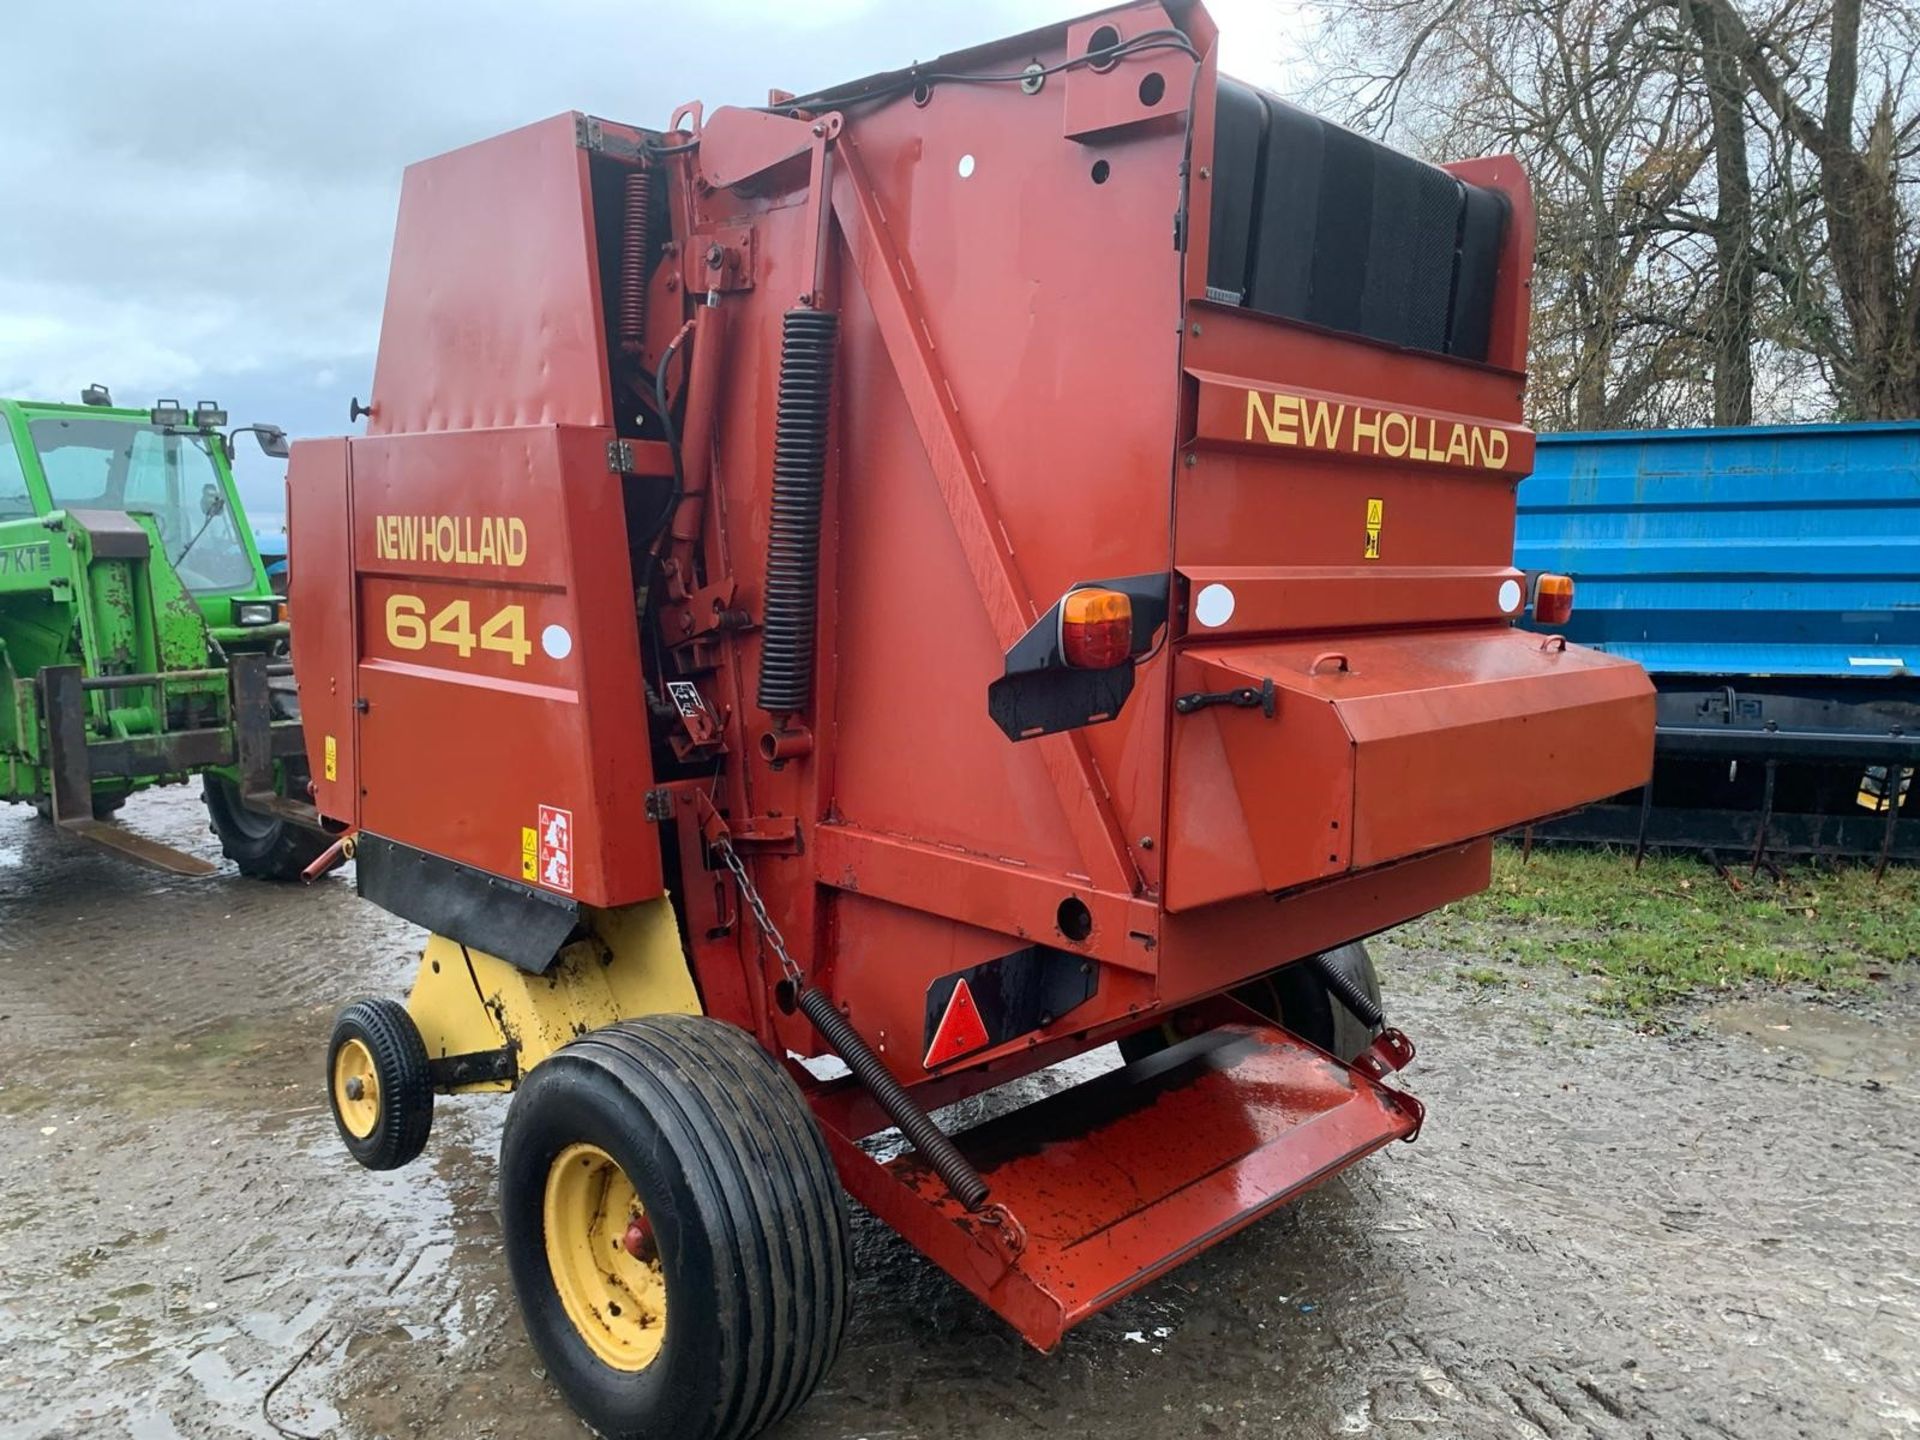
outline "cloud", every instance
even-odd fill
[[[569,108],[660,126],[681,100],[758,104],[772,85],[803,91],[1073,16],[1082,5],[1034,0],[928,3],[875,0],[716,0],[674,8],[616,0],[406,0],[277,0],[204,0],[183,9],[136,0],[93,0],[79,24],[65,6],[27,7],[7,20],[11,63],[0,91],[0,192],[8,196],[8,223],[0,228],[0,394],[66,399],[92,380],[108,384],[125,404],[166,397],[221,399],[241,418],[278,419],[296,433],[342,433],[349,396],[369,390],[401,171],[409,162]],[[1230,40],[1239,29],[1259,47],[1233,63],[1255,79],[1290,7],[1228,0],[1214,8]],[[279,513],[279,470],[246,460],[241,477],[249,503]]]

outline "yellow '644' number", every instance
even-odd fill
[[[385,614],[387,641],[398,649],[416,651],[425,649],[429,643],[450,645],[462,659],[471,656],[476,648],[504,653],[515,666],[525,664],[533,646],[526,636],[524,607],[515,603],[503,607],[474,630],[470,602],[464,599],[452,601],[428,619],[426,602],[418,596],[396,592],[387,599]]]

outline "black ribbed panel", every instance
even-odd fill
[[[762,626],[763,637],[758,692],[759,708],[777,714],[797,714],[809,709],[813,679],[821,512],[837,316],[830,312],[799,308],[785,314],[777,404],[771,521]]]
[[[1247,308],[1421,350],[1484,360],[1489,340],[1490,314],[1508,209],[1505,198],[1232,80],[1221,80],[1214,160],[1208,286],[1216,299],[1239,297]]]

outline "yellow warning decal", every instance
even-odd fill
[[[324,737],[324,777],[327,782],[337,781],[337,745],[336,738],[329,734]]]
[[[1380,546],[1384,512],[1384,501],[1380,498],[1368,498],[1366,512],[1365,541],[1362,558],[1373,560],[1380,558]]]
[[[538,879],[538,851],[539,841],[538,832],[535,827],[522,827],[521,838],[521,867],[523,880],[532,881]]]

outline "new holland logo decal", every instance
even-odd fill
[[[1435,416],[1292,393],[1247,389],[1244,438],[1277,445],[1465,468],[1499,470],[1507,464],[1512,448],[1506,429]]]

